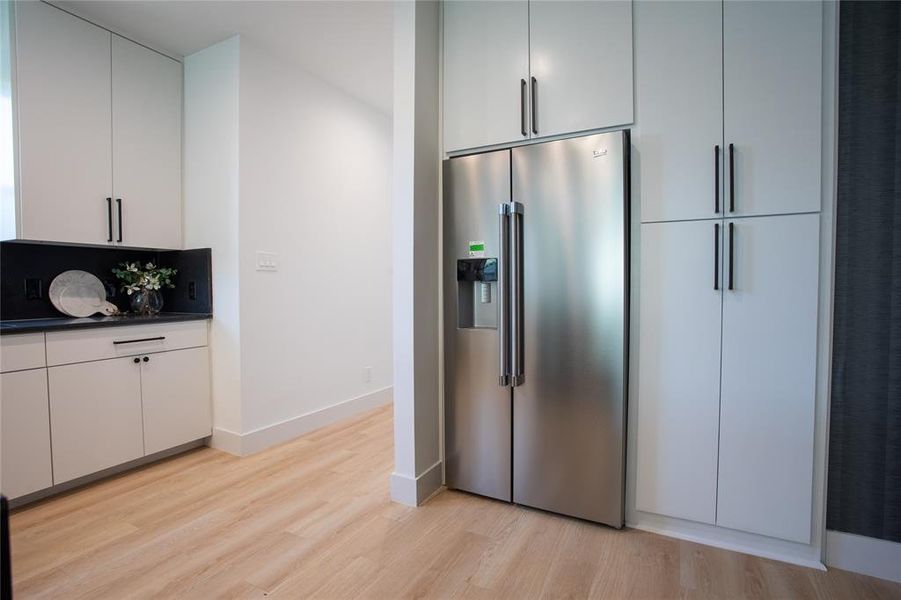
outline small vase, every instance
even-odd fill
[[[163,305],[162,293],[158,290],[143,289],[131,295],[131,308],[134,313],[145,316],[158,314],[161,310]]]

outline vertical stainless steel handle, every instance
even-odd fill
[[[523,204],[516,202],[511,202],[510,206],[511,220],[511,261],[511,269],[510,282],[512,310],[511,318],[512,342],[511,346],[512,378],[512,386],[518,386],[524,383],[524,369],[523,274],[523,219],[524,215]]]
[[[507,387],[510,383],[510,351],[509,328],[509,238],[509,206],[506,202],[498,206],[498,241],[499,245],[498,266],[498,287],[499,315],[498,325],[499,365],[499,375],[498,382],[501,387]]]

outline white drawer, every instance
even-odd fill
[[[106,359],[125,356],[153,353],[207,345],[208,325],[207,321],[193,321],[182,323],[169,323],[153,325],[118,326],[114,327],[46,333],[47,353],[47,362],[49,366]]]
[[[46,366],[46,359],[44,343],[44,333],[29,333],[25,334],[9,334],[0,336],[0,372],[9,372],[42,367]]]

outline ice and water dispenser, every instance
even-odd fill
[[[459,328],[496,328],[498,316],[497,303],[497,289],[498,275],[496,258],[471,258],[457,260],[457,311]]]

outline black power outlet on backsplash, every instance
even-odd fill
[[[95,275],[104,283],[109,301],[115,304],[123,311],[129,310],[129,297],[123,292],[111,270],[121,262],[154,262],[160,265],[179,269],[175,279],[175,289],[163,289],[164,312],[212,313],[211,249],[196,249],[180,251],[139,250],[120,247],[92,247],[20,242],[1,242],[0,247],[0,320],[61,317],[61,313],[54,308],[46,292],[54,278],[64,271],[72,269],[84,270]]]
[[[25,296],[26,300],[39,300],[43,298],[43,283],[41,279],[37,278],[25,278],[24,282],[25,290]]]

